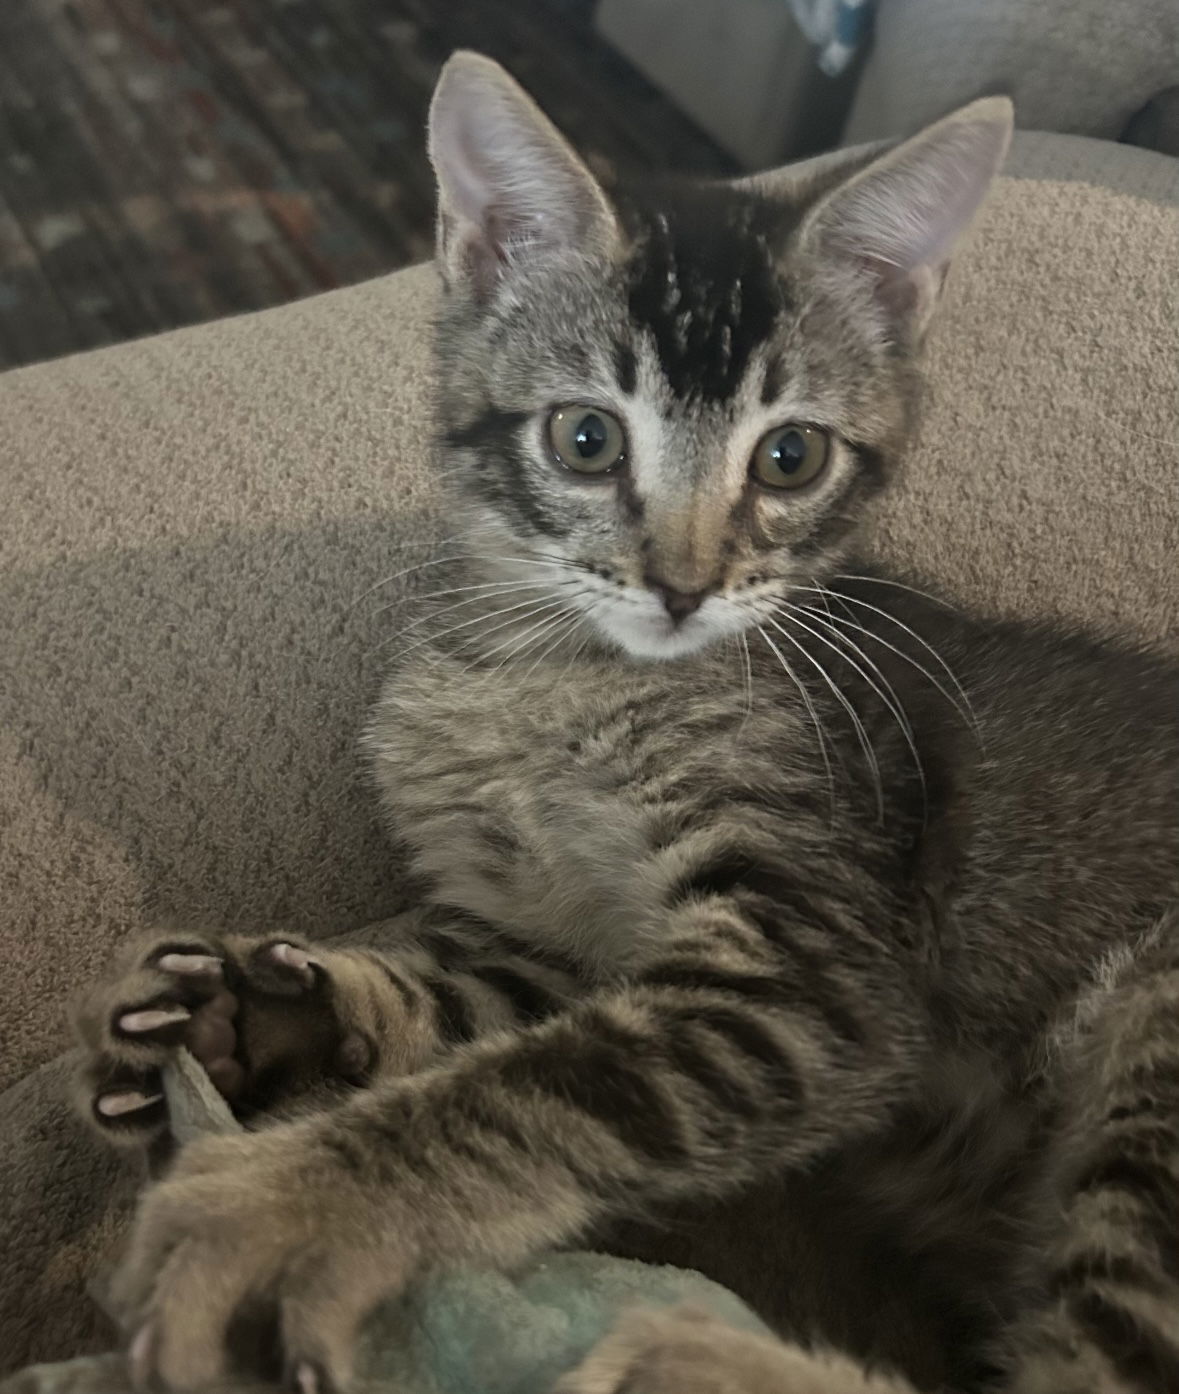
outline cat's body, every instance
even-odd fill
[[[137,1363],[178,1388],[221,1376],[227,1333],[242,1305],[278,1304],[286,1366],[302,1391],[347,1377],[351,1336],[366,1306],[437,1261],[512,1263],[550,1245],[591,1240],[699,1266],[748,1297],[780,1330],[891,1364],[922,1388],[973,1389],[996,1373],[1017,1394],[1160,1394],[1179,1385],[1179,1048],[1179,670],[1162,660],[1045,629],[970,617],[851,562],[859,519],[899,462],[915,412],[918,350],[953,246],[1001,161],[1011,124],[1004,102],[980,102],[879,158],[661,198],[606,193],[504,75],[468,56],[443,77],[430,128],[441,189],[440,432],[459,541],[423,602],[368,734],[383,802],[418,876],[422,904],[403,919],[314,951],[279,940],[158,942],[94,995],[83,1020],[85,1107],[108,1132],[143,1141],[167,1130],[153,1071],[185,1039],[242,1112],[265,1110],[308,1084],[341,1077],[369,1088],[298,1120],[190,1148],[145,1202],[115,1298],[138,1325]],[[624,1333],[569,1389],[676,1394],[675,1324]],[[694,1389],[751,1393],[773,1386],[773,1352],[751,1346],[745,1367],[726,1344],[713,1369],[696,1366]],[[848,1392],[865,1379],[782,1351],[782,1388]]]
[[[988,1345],[1034,1289],[1054,1221],[1057,1097],[1042,1078],[1051,1040],[1112,953],[1147,936],[1179,893],[1179,671],[1145,655],[1046,627],[978,621],[862,569],[862,579],[837,581],[809,615],[809,651],[839,676],[879,766],[883,815],[864,745],[841,702],[794,656],[828,749],[773,652],[722,647],[673,665],[621,666],[612,654],[472,665],[465,641],[443,642],[390,679],[369,736],[384,805],[437,904],[504,928],[542,960],[554,951],[580,962],[587,985],[619,982],[658,954],[665,910],[688,888],[715,889],[769,849],[796,887],[848,896],[919,985],[931,1045],[925,1073],[897,1124],[862,1135],[803,1175],[792,1171],[726,1205],[707,1205],[610,1238],[633,1252],[701,1268],[732,1286],[781,1328],[896,1361],[926,1383],[960,1388],[987,1367]],[[875,666],[876,688],[814,640],[826,615],[854,616],[856,641]]]
[[[945,1007],[944,1039],[1006,1055],[1027,1045],[1089,978],[1103,955],[1147,932],[1179,894],[1179,674],[1171,663],[1046,627],[974,620],[864,574],[864,580],[831,583],[828,613],[855,619],[854,636],[911,726],[913,747],[886,699],[822,642],[823,601],[792,634],[839,679],[879,766],[883,810],[865,748],[840,702],[784,639],[781,644],[810,693],[818,728],[771,650],[752,649],[748,674],[742,651],[726,645],[672,665],[625,665],[601,651],[498,666],[438,647],[390,679],[367,738],[384,807],[436,902],[499,925],[528,942],[578,958],[607,982],[629,976],[659,939],[666,908],[706,863],[736,859],[771,846],[803,886],[846,887],[887,936],[896,922]]]

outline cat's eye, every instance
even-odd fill
[[[827,466],[831,451],[830,436],[819,428],[793,423],[770,430],[758,443],[751,462],[751,471],[755,479],[764,486],[777,490],[798,490],[815,481]]]
[[[604,475],[618,468],[625,459],[626,440],[621,424],[608,412],[582,405],[574,405],[555,410],[548,420],[549,443],[558,461],[570,470],[587,475]]]

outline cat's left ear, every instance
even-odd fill
[[[577,252],[610,254],[618,242],[617,222],[606,196],[592,174],[540,109],[498,64],[478,54],[463,51],[452,56],[444,66],[430,107],[429,152],[439,186],[437,260],[446,283],[467,286],[478,299],[486,299],[502,279],[525,272],[540,258]]]
[[[1007,154],[1013,127],[1013,107],[1005,96],[976,100],[879,157],[821,198],[805,219],[801,234],[803,244],[870,279],[880,301],[890,313],[904,320],[915,339],[924,333],[939,295],[952,252],[980,208]]]

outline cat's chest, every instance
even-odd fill
[[[714,695],[700,677],[683,685],[697,693],[689,715],[681,693],[657,670],[638,673],[581,666],[574,675],[552,670],[522,675],[467,675],[443,661],[400,676],[389,684],[374,722],[371,744],[384,801],[438,899],[532,936],[561,939],[577,949],[592,944],[615,959],[654,925],[676,867],[669,846],[678,781],[700,779],[701,766],[731,743],[732,703],[723,686]]]

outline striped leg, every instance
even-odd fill
[[[1018,1333],[1018,1357],[1010,1394],[1174,1394],[1179,1388],[1179,914],[1171,913],[1142,952],[1111,964],[1101,988],[1081,1004],[1075,1034],[1060,1061],[1069,1077],[1065,1092],[1075,1109],[1074,1127],[1064,1153],[1070,1165],[1063,1191],[1063,1228],[1048,1277],[1052,1301]]]
[[[284,936],[161,934],[129,947],[108,979],[86,994],[75,1016],[84,1051],[77,1079],[78,1104],[85,1117],[117,1146],[145,1147],[165,1137],[169,1127],[158,1072],[172,1051],[183,1045],[194,1053],[240,1116],[275,1112],[313,1092],[326,1093],[412,1074],[452,1047],[512,1026],[539,1021],[584,992],[573,964],[540,961],[490,928],[435,911],[419,910],[330,943],[314,945]]]
[[[208,1139],[183,1153],[170,1179],[145,1195],[115,1294],[129,1320],[147,1320],[152,1365],[167,1385],[191,1385],[223,1375],[226,1328],[245,1301],[275,1300],[284,1313],[282,1345],[289,1372],[337,1389],[347,1386],[361,1315],[439,1262],[509,1264],[582,1234],[601,1220],[657,1210],[661,1203],[721,1194],[878,1127],[915,1088],[924,1047],[908,963],[889,930],[868,925],[826,889],[801,896],[790,879],[743,866],[739,884],[720,885],[731,872],[717,865],[668,909],[660,946],[628,987],[602,992],[528,1028],[494,1034],[410,1079],[380,1084],[319,1115],[237,1137]],[[184,1264],[168,1261],[183,1244]]]

